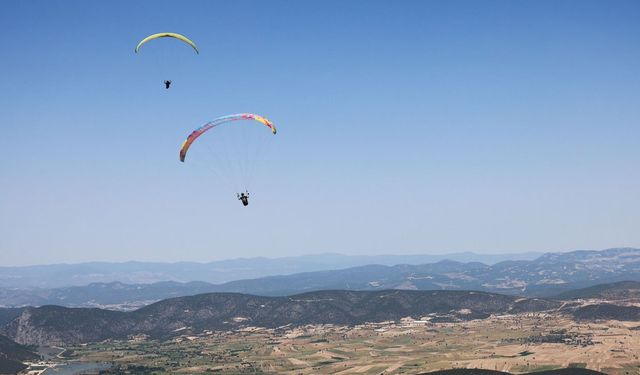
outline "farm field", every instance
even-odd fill
[[[272,329],[250,327],[231,332],[218,332],[206,331],[198,335],[182,336],[166,341],[149,340],[142,336],[126,341],[111,341],[69,348],[68,358],[73,360],[113,363],[115,371],[166,373],[273,373],[296,374],[414,374],[448,368],[482,368],[517,373],[568,367],[584,367],[616,375],[640,373],[640,352],[633,348],[640,348],[640,331],[638,323],[611,321],[592,323],[579,323],[558,314],[497,315],[488,319],[459,323],[433,323],[423,320],[404,319],[400,322],[377,323],[348,327],[327,325]]]

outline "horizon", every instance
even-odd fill
[[[258,260],[262,259],[271,260],[277,260],[310,257],[319,257],[327,255],[358,258],[359,257],[367,258],[386,257],[421,257],[419,256],[432,257],[471,254],[479,256],[501,256],[536,255],[541,256],[547,254],[558,254],[578,252],[598,252],[610,250],[624,249],[637,250],[640,248],[625,246],[609,247],[601,249],[578,249],[559,251],[536,251],[508,252],[498,253],[470,251],[459,251],[447,253],[414,253],[392,254],[388,253],[372,254],[350,254],[331,252],[325,252],[277,257],[260,256],[227,258],[204,261],[185,260],[175,261],[157,261],[135,260],[114,261],[98,260],[70,263],[42,263],[18,265],[0,265],[0,268],[23,268],[45,266],[71,266],[96,263],[97,264],[115,264],[138,263],[164,264],[168,265],[181,263],[202,264],[248,260]],[[440,262],[444,260],[451,260],[446,258],[435,262]],[[469,262],[455,261],[462,263],[467,263]]]
[[[0,67],[5,89],[0,92],[0,144],[6,156],[0,160],[0,264],[82,263],[96,260],[174,262],[186,259],[198,262],[263,255],[283,257],[330,251],[356,255],[382,253],[453,253],[465,249],[486,249],[495,254],[610,247],[616,244],[640,248],[640,167],[640,125],[640,2],[548,1],[517,3],[503,1],[405,2],[365,1],[288,2],[126,1],[95,2],[55,1],[0,2],[0,23],[5,39]],[[242,112],[261,114],[275,123],[279,133],[271,138],[251,188],[251,204],[244,208],[236,198],[237,189],[198,165],[195,152],[182,164],[178,158],[179,147],[191,131],[220,116]],[[134,52],[135,45],[147,35],[165,30],[182,33],[198,44],[199,54],[182,44],[163,39]],[[223,138],[223,131],[203,135],[198,142]],[[174,81],[168,91],[161,82],[169,77]]]

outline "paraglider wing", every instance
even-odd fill
[[[184,142],[180,151],[180,161],[185,162],[186,154],[191,145],[196,139],[209,130],[221,124],[233,121],[246,120],[254,120],[263,124],[269,128],[275,136],[276,132],[276,129],[273,123],[264,117],[258,115],[247,113],[240,114],[228,115],[216,119],[193,131]]]
[[[154,39],[160,38],[167,37],[175,38],[189,44],[199,55],[199,51],[195,43],[183,35],[175,33],[167,32],[162,32],[164,33],[159,33],[151,35],[145,38],[139,42],[135,49],[136,54],[138,52],[142,45]]]

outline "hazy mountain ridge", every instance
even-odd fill
[[[56,305],[71,307],[112,307],[116,309],[131,310],[164,299],[181,296],[206,293],[215,291],[216,285],[203,282],[180,283],[176,282],[162,282],[151,284],[125,284],[118,282],[110,283],[93,283],[86,286],[79,286],[48,289],[39,288],[31,289],[0,288],[0,306],[14,307],[31,306]]]
[[[147,284],[168,281],[184,282],[201,281],[212,283],[224,283],[229,281],[306,272],[346,268],[371,264],[389,265],[434,263],[445,259],[472,262],[480,262],[490,264],[509,259],[534,259],[543,253],[499,254],[478,254],[470,252],[448,254],[355,256],[330,253],[292,257],[270,258],[263,257],[230,259],[205,263],[189,262],[168,263],[148,262],[126,262],[120,263],[100,262],[12,267],[0,267],[0,287],[11,288],[52,288],[87,285],[93,283],[102,283],[119,282],[127,284]]]
[[[485,318],[492,314],[509,312],[513,309],[520,311],[539,311],[562,306],[560,301],[532,300],[526,300],[512,296],[470,291],[415,291],[387,290],[372,292],[338,291],[322,291],[283,297],[268,297],[229,293],[216,293],[168,299],[131,312],[52,306],[25,309],[20,316],[0,329],[2,333],[19,343],[28,344],[48,345],[93,342],[108,339],[122,339],[134,334],[145,334],[151,337],[162,338],[174,335],[207,330],[228,330],[245,326],[276,327],[289,325],[324,324],[350,325],[399,319],[410,316],[417,319],[428,316],[441,321],[460,321]]]
[[[506,261],[491,265],[475,262],[464,263],[448,260],[419,265],[368,265],[344,269],[319,271],[234,281],[217,285],[201,282],[182,283],[166,282],[151,284],[96,283],[84,286],[49,289],[0,289],[0,306],[36,306],[51,304],[73,307],[96,307],[129,310],[163,299],[202,293],[229,292],[271,296],[281,296],[320,290],[372,290],[395,289],[424,290],[476,290],[534,297],[544,297],[555,296],[564,291],[587,287],[598,284],[630,280],[640,280],[640,249],[610,249],[601,251],[580,251],[556,254],[546,254],[532,261]]]
[[[386,266],[372,265],[341,270],[304,273],[284,276],[275,276],[252,280],[233,281],[219,286],[219,291],[250,293],[264,295],[283,295],[314,290],[333,289],[364,290],[389,289],[444,290],[474,290],[530,296],[551,296],[567,290],[586,287],[602,283],[630,280],[640,280],[640,249],[610,249],[601,251],[580,251],[568,253],[548,254],[532,261],[506,261],[491,265],[445,261],[431,264]]]

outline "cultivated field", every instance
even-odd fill
[[[558,314],[526,314],[501,316],[463,323],[431,323],[427,320],[416,321],[408,318],[400,322],[371,324],[352,327],[314,326],[275,329],[249,328],[233,332],[205,332],[196,336],[184,335],[172,340],[159,342],[140,337],[125,341],[108,342],[72,348],[69,352],[74,360],[112,362],[126,369],[139,371],[150,370],[156,373],[216,373],[355,374],[413,374],[439,369],[457,367],[494,369],[516,373],[573,366],[600,370],[609,374],[640,374],[640,331],[638,323],[611,321],[592,323],[578,323]]]

